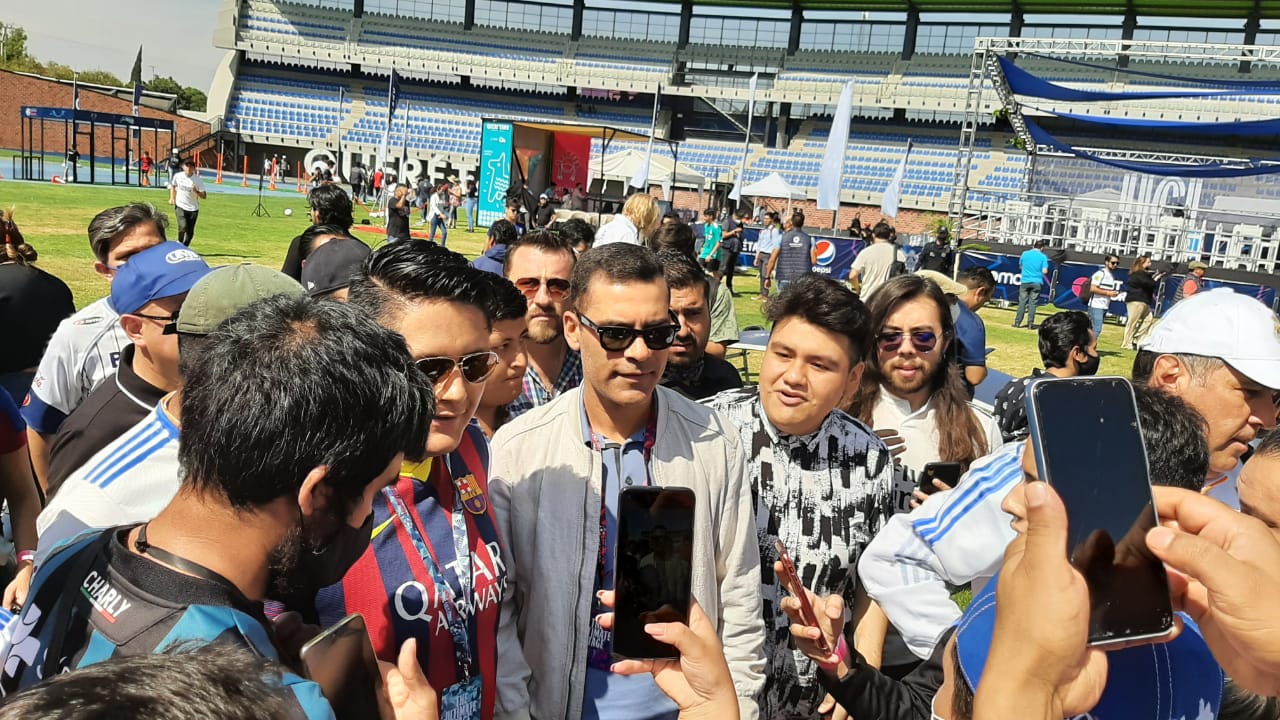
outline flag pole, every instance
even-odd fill
[[[743,149],[737,179],[729,197],[735,201],[734,211],[738,209],[737,205],[741,203],[742,189],[744,185],[746,164],[749,151],[751,136],[751,130],[754,114],[754,104],[758,78],[758,72],[750,78],[749,91],[749,97],[747,118]]]
[[[649,135],[646,152],[643,163],[632,178],[629,184],[632,187],[643,190],[647,190],[653,149],[660,104],[661,90],[661,84],[658,83],[655,90],[654,103],[649,131]]]

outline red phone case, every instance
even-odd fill
[[[784,573],[792,585],[804,589],[799,578],[792,560],[787,549],[781,540],[775,540],[775,546],[783,566]],[[805,593],[801,593],[796,595],[801,607],[801,613],[807,625],[814,627],[820,627],[815,613]],[[824,634],[820,634],[817,643],[820,650],[829,655],[832,651]]]

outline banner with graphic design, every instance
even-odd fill
[[[585,188],[588,181],[588,170],[591,147],[591,138],[587,136],[571,135],[554,133],[552,161],[552,178],[551,183],[553,187],[573,189],[581,185]]]
[[[997,283],[997,287],[993,295],[993,299],[1004,300],[1014,304],[1018,302],[1021,283],[1020,258],[1016,256],[988,253],[965,251],[960,256],[960,267],[961,271],[976,267],[982,267],[991,271]],[[1042,305],[1051,303],[1050,283],[1042,283],[1038,304]],[[1050,264],[1051,276],[1054,265]]]
[[[479,201],[478,218],[479,224],[486,227],[495,221],[504,217],[507,193],[511,183],[511,170],[513,158],[513,127],[511,122],[484,120],[482,125],[481,146],[481,158],[478,183]]]

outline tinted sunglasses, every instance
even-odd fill
[[[640,329],[624,326],[600,326],[578,312],[577,317],[582,324],[596,334],[602,347],[607,351],[614,352],[624,351],[633,344],[637,336],[642,336],[645,344],[651,350],[667,350],[674,342],[680,327],[675,316],[671,316],[673,323]]]
[[[570,289],[570,281],[559,278],[548,278],[544,280],[539,278],[528,277],[515,280],[514,284],[526,297],[531,299],[536,296],[540,287],[545,286],[550,297],[557,300],[564,298]]]
[[[129,313],[137,317],[163,323],[162,330],[162,335],[167,335],[176,334],[177,330],[176,326],[179,314],[176,310],[172,315],[164,316],[149,315],[138,313]]]
[[[463,356],[457,359],[443,356],[429,357],[420,359],[414,362],[434,385],[438,385],[450,377],[455,367],[460,368],[463,378],[470,383],[479,383],[487,379],[500,360],[494,351],[484,351]]]
[[[915,331],[907,334],[901,331],[880,333],[876,338],[878,347],[881,352],[895,352],[900,348],[905,338],[909,337],[910,341],[916,352],[925,353],[932,351],[936,347],[938,340],[938,335],[931,331]]]

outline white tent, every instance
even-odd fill
[[[598,155],[593,155],[590,162],[590,170],[592,177],[602,177],[608,179],[621,179],[629,181],[644,162],[645,153],[637,150],[627,150],[606,156],[603,159],[603,173],[601,169],[601,160]],[[655,154],[652,158],[648,174],[648,183],[655,185],[664,185],[671,182],[673,159]],[[701,189],[705,186],[706,178],[688,166],[682,163],[675,163],[674,185]]]
[[[793,188],[778,172],[773,172],[760,180],[743,188],[741,193],[745,196],[771,198],[784,198],[788,200],[804,200],[807,196],[806,192]]]

